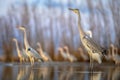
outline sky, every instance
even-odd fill
[[[28,2],[26,3],[30,5],[34,4],[38,6],[39,7],[45,7],[47,4],[48,6],[51,1],[51,5],[49,6],[56,7],[60,7],[62,5],[64,7],[69,6],[67,5],[74,7],[78,7],[76,6],[78,5],[82,4],[81,5],[85,3],[85,1],[79,0],[73,0],[75,1],[71,0],[0,0],[0,16],[3,15],[5,15],[8,8],[11,4],[13,4],[17,6],[21,6],[23,3]],[[77,3],[77,5],[75,4]]]

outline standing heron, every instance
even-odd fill
[[[108,49],[108,53],[106,57],[105,58],[107,61],[112,62],[113,60],[113,58],[111,52],[112,47],[111,47],[109,48]]]
[[[81,41],[84,47],[87,51],[89,55],[90,59],[90,64],[92,68],[92,60],[94,60],[98,62],[99,64],[102,63],[102,59],[101,61],[102,56],[106,54],[106,50],[104,49],[99,45],[89,36],[84,32],[81,26],[80,20],[81,22],[81,17],[78,9],[68,9],[74,12],[76,15],[77,13],[78,19],[78,25],[80,36]]]
[[[42,48],[39,42],[37,44],[38,48],[39,49],[37,49],[41,56],[44,61],[52,61],[52,60],[48,54],[42,50]]]
[[[29,57],[27,54],[26,50],[25,50],[23,47],[22,52],[25,57],[26,63],[28,61]]]
[[[25,49],[27,53],[28,57],[29,56],[31,64],[35,63],[34,62],[34,58],[39,60],[41,63],[41,58],[39,54],[36,52],[37,51],[33,49],[29,44],[27,38],[26,29],[23,27],[19,27],[18,29],[22,30],[24,34],[24,39]]]
[[[62,48],[58,48],[58,53],[62,56],[65,61],[67,60],[67,54],[64,53]]]
[[[117,46],[116,48],[113,44],[109,45],[111,46],[112,52],[112,59],[115,63],[116,65],[120,64],[120,56],[118,55],[118,51]]]
[[[18,43],[17,39],[13,38],[14,43],[15,41],[17,52],[20,62],[21,63],[25,61],[27,57],[28,56],[24,53],[22,52],[24,51],[20,51],[18,44]]]
[[[67,57],[70,62],[78,61],[77,60],[77,58],[69,53],[69,50],[67,46],[66,45],[63,49],[65,54],[67,54]]]
[[[119,48],[115,47],[115,55],[114,56],[115,60],[115,64],[118,65],[120,64],[120,55],[118,53],[118,49]]]

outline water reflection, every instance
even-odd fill
[[[89,64],[83,63],[66,63],[68,62],[60,63],[55,62],[53,63],[40,63],[42,64],[35,63],[35,65],[31,66],[30,64],[26,64],[20,65],[21,64],[5,65],[8,63],[2,63],[0,66],[0,74],[1,80],[120,80],[120,67],[118,66],[109,65],[108,67],[108,65],[104,66],[100,65],[95,65],[92,71],[89,68]]]

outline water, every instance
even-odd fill
[[[113,64],[104,63],[99,65],[100,64],[94,64],[93,70],[89,69],[89,64],[87,63],[77,63],[61,62],[53,62],[49,63],[45,62],[47,63],[36,63],[32,66],[28,63],[24,64],[16,63],[0,63],[0,80],[120,80],[120,67],[118,66],[113,65]]]

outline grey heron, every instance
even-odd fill
[[[52,61],[52,60],[48,54],[42,50],[42,48],[39,42],[37,44],[38,48],[39,49],[37,49],[41,56],[44,61]]]
[[[58,48],[58,53],[62,56],[65,61],[67,60],[67,54],[64,53],[62,48]]]
[[[67,54],[67,57],[70,62],[78,61],[77,60],[77,58],[69,53],[69,50],[67,46],[64,46],[63,49],[65,54]]]
[[[112,44],[110,45],[112,49],[112,59],[115,63],[116,65],[120,64],[120,55],[118,55],[118,51],[117,47],[116,47]]]
[[[27,57],[27,55],[21,51],[20,50],[18,44],[18,42],[16,38],[13,38],[14,43],[15,41],[17,52],[20,62],[20,63],[24,62]]]
[[[84,47],[87,51],[89,55],[90,59],[90,64],[92,68],[92,61],[95,60],[100,64],[101,62],[102,64],[102,59],[101,61],[102,56],[106,54],[106,50],[104,49],[99,45],[89,36],[84,32],[81,26],[81,22],[80,24],[81,20],[81,18],[80,13],[78,9],[70,9],[69,7],[69,11],[70,10],[76,14],[77,14],[78,18],[78,27],[80,35],[80,38],[82,43]]]
[[[30,46],[27,39],[26,29],[23,27],[19,27],[18,29],[22,30],[24,34],[24,39],[25,49],[27,53],[28,57],[29,56],[31,64],[35,63],[34,62],[34,58],[39,60],[41,63],[42,61],[40,56],[37,52],[37,51]]]

